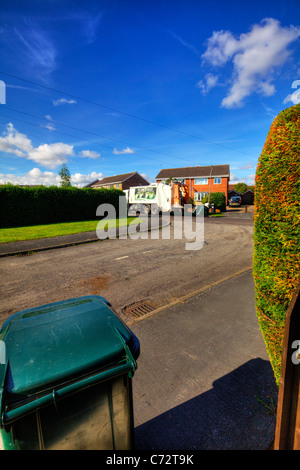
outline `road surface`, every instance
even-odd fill
[[[21,310],[69,298],[93,294],[102,295],[110,301],[118,313],[126,319],[123,314],[124,307],[139,301],[147,300],[155,307],[159,307],[236,272],[252,265],[253,240],[252,242],[253,225],[249,219],[241,220],[236,223],[224,219],[221,224],[218,218],[205,223],[204,236],[205,241],[202,249],[191,251],[186,250],[187,239],[174,239],[173,224],[170,229],[170,239],[151,239],[149,234],[147,239],[104,240],[94,243],[36,253],[28,256],[15,256],[0,259],[1,279],[0,293],[1,297],[1,324],[10,315]]]

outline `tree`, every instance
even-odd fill
[[[71,185],[71,177],[70,172],[68,168],[65,164],[63,164],[58,174],[61,178],[61,187],[70,187]]]
[[[234,190],[241,194],[245,192],[246,190],[247,192],[248,187],[246,183],[241,182],[234,185]]]

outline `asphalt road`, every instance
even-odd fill
[[[100,242],[41,252],[28,256],[15,256],[0,259],[1,279],[0,293],[1,297],[1,324],[10,315],[21,310],[69,298],[92,294],[104,295],[122,317],[123,308],[133,303],[147,299],[155,307],[160,307],[240,270],[251,266],[253,246],[252,237],[254,221],[242,215],[237,221],[212,219],[204,225],[204,245],[202,249],[192,251],[186,250],[187,239],[174,239],[174,226],[170,227],[170,239],[151,239],[149,233],[147,239],[104,240]]]

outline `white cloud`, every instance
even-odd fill
[[[69,157],[74,156],[74,150],[73,145],[66,144],[62,142],[58,142],[49,144],[45,143],[35,147],[32,144],[31,140],[25,135],[17,131],[14,127],[12,123],[9,123],[2,137],[0,137],[0,151],[13,154],[19,157],[31,160],[44,167],[52,170],[63,164],[67,163]],[[100,153],[88,150],[82,150],[79,155],[82,157],[96,159],[100,157]],[[49,119],[49,129],[53,125]]]
[[[48,186],[55,185],[60,186],[61,179],[60,176],[55,173],[50,171],[46,171],[42,172],[39,168],[34,168],[23,175],[19,176],[12,174],[0,174],[0,184],[4,184],[9,182],[13,184],[28,185],[41,185]],[[86,175],[78,173],[71,175],[71,181],[72,185],[78,187],[82,187],[94,180],[103,178],[103,174],[101,173],[92,172],[92,173]]]
[[[13,184],[30,185],[39,185],[39,184],[47,186],[54,185],[60,185],[60,176],[52,172],[48,171],[43,172],[38,168],[34,168],[22,176],[18,176],[13,174],[0,174],[0,183],[3,184],[9,182]]]
[[[45,78],[56,68],[56,61],[57,53],[54,44],[48,34],[33,25],[30,21],[26,20],[26,27],[21,30],[15,28],[15,33],[19,39],[24,57],[25,57],[26,61],[35,72]]]
[[[146,173],[141,173],[141,176],[146,179],[149,183],[155,183],[155,178],[154,180],[151,176],[150,178]]]
[[[32,160],[41,165],[47,168],[53,169],[62,164],[67,162],[68,156],[72,156],[74,154],[72,146],[61,142],[49,144],[43,144],[36,148],[32,146],[31,140],[25,135],[17,131],[14,127],[12,123],[8,123],[5,136],[0,138],[0,151],[14,154],[19,157],[23,157],[27,159]]]
[[[75,104],[77,103],[76,100],[72,99],[59,98],[61,99],[53,100],[52,101],[53,105],[56,106],[64,104]]]
[[[46,127],[45,128],[50,130],[48,131],[54,131],[56,130],[53,123],[52,124],[53,119],[51,115],[50,117],[50,114],[46,114],[45,118],[49,121],[51,121],[46,124],[40,126],[42,127]]]
[[[255,167],[254,166],[253,162],[248,163],[250,164],[245,164],[239,167],[240,171],[241,170],[251,169]]]
[[[44,125],[41,125],[41,127],[46,128],[49,130],[53,131],[57,130],[56,129],[53,123],[52,124],[53,118],[52,119],[51,115],[45,115],[45,117],[49,122],[50,120],[50,122]]]
[[[288,94],[290,95],[287,95],[283,101],[283,104],[290,103],[288,102],[293,102],[293,94]]]
[[[12,123],[7,124],[7,131],[5,136],[0,138],[0,151],[2,151],[14,154],[20,157],[24,157],[32,149],[31,140],[29,139],[23,134],[17,131],[14,127]]]
[[[255,174],[249,174],[248,176],[247,174],[246,183],[249,185],[254,185],[255,183]]]
[[[80,152],[80,154],[82,157],[86,157],[94,159],[96,159],[100,157],[100,153],[96,152],[97,151],[84,150]]]
[[[28,159],[32,160],[41,165],[48,168],[53,169],[67,162],[69,156],[74,155],[73,146],[59,142],[60,143],[47,144],[43,144],[36,148],[33,148],[28,154]]]
[[[223,65],[230,59],[237,49],[237,45],[238,41],[234,39],[230,31],[225,31],[221,30],[213,33],[212,37],[207,40],[208,46],[206,51],[202,56],[203,60],[208,62],[215,66],[219,66]]]
[[[293,93],[289,94],[284,100],[283,102],[284,104],[290,102],[291,102],[295,105],[300,103],[300,80],[294,80],[292,84],[292,88],[296,89]]]
[[[56,129],[53,124],[50,123],[43,125],[40,126],[47,129],[51,131],[55,131]]]
[[[240,183],[242,182],[247,184],[248,185],[254,185],[255,183],[255,174],[249,174],[246,176],[238,176],[232,172],[230,172],[230,184],[235,184]]]
[[[134,152],[133,150],[128,147],[127,148],[120,150],[116,150],[118,149],[114,148],[113,152],[115,155],[126,154],[133,154]]]
[[[230,31],[220,31],[214,32],[207,42],[207,48],[202,56],[203,62],[211,65],[220,67],[226,64],[228,61],[232,61],[234,69],[232,77],[232,84],[228,94],[222,101],[222,106],[226,108],[230,108],[243,106],[243,102],[245,98],[254,92],[260,93],[266,96],[270,96],[274,94],[276,90],[272,82],[275,68],[284,65],[291,53],[288,49],[289,45],[300,37],[300,27],[291,26],[287,28],[281,26],[278,20],[271,18],[266,18],[259,24],[255,24],[252,28],[250,32],[242,34],[236,39]]]
[[[234,183],[239,182],[239,179],[231,170],[230,175],[230,184],[236,184]]]
[[[75,175],[71,175],[71,181],[72,185],[79,187],[82,187],[98,179],[100,179],[99,180],[103,178],[103,174],[101,173],[93,172],[91,173],[86,175],[79,173],[73,174]]]
[[[205,75],[205,80],[201,80],[197,83],[197,87],[201,89],[201,91],[203,94],[204,95],[210,91],[213,87],[217,86],[219,76],[209,73]]]

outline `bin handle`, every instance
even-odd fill
[[[84,387],[88,387],[98,382],[103,381],[118,375],[126,373],[133,374],[136,365],[130,361],[105,371],[99,373],[64,387],[60,389],[54,390],[50,393],[42,397],[37,398],[30,402],[22,405],[12,410],[2,413],[0,426],[2,428],[11,423],[20,417],[30,413],[35,410],[49,404],[53,400],[55,405],[56,399],[59,399],[70,393],[75,392]]]
[[[129,360],[132,365],[132,369],[129,373],[130,378],[132,378],[134,370],[135,371],[137,367],[137,366],[136,362],[129,347],[126,342],[124,338],[116,326],[114,328],[116,333],[120,340],[120,341],[122,344],[125,351],[126,357],[126,359],[130,359]]]

